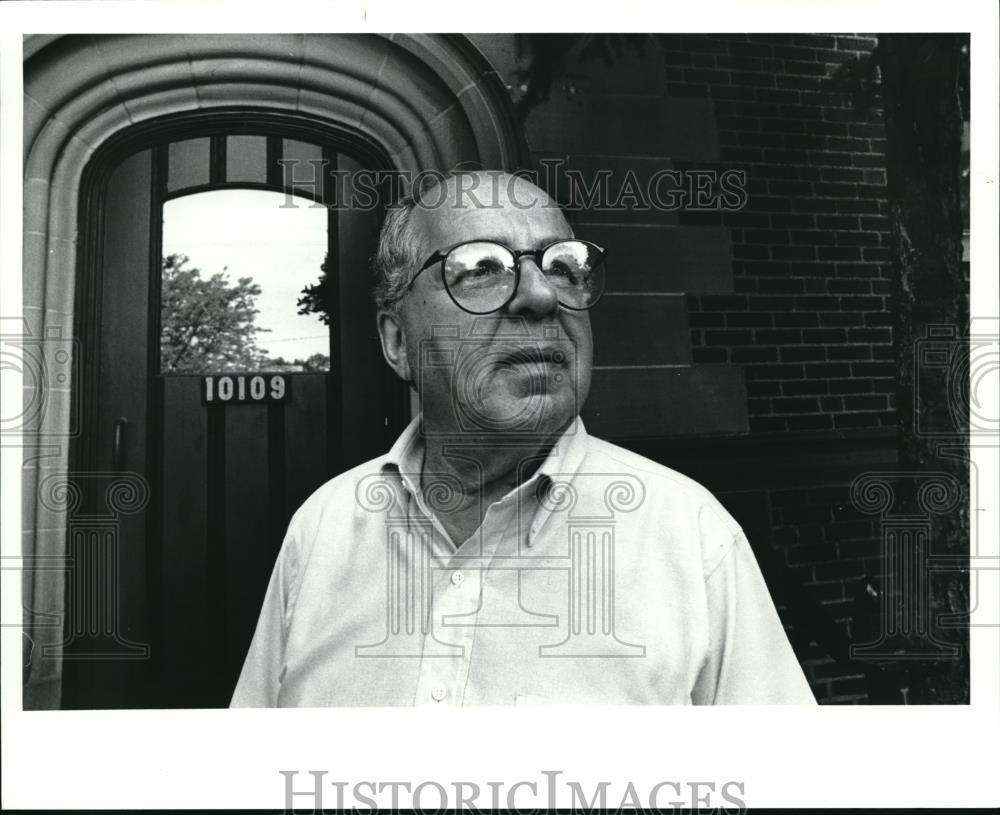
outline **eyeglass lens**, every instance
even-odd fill
[[[512,297],[517,278],[517,260],[507,247],[488,241],[466,243],[454,248],[446,257],[444,265],[444,281],[453,298],[464,308],[475,313],[487,313],[503,307]],[[559,302],[566,307],[574,309],[587,309],[600,297],[604,286],[604,269],[603,256],[596,246],[581,241],[567,240],[553,244],[544,251],[541,261],[541,270],[547,282],[556,291]]]

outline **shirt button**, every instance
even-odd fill
[[[442,701],[445,697],[447,693],[446,688],[440,685],[433,688],[431,692],[431,696],[433,700],[438,702]]]
[[[456,586],[460,586],[464,580],[464,575],[461,571],[456,571],[451,574],[451,583]]]

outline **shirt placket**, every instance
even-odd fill
[[[480,539],[467,541],[459,550],[455,550],[443,528],[431,512],[426,514],[433,520],[436,534],[444,544],[435,548],[431,603],[432,615],[430,633],[425,637],[414,700],[415,704],[461,706],[464,701],[466,687],[473,657],[479,618],[483,608],[483,593],[488,577],[488,569],[512,518],[512,509],[507,501],[490,507],[477,534]],[[442,654],[441,643],[451,646],[452,653]],[[421,501],[421,512],[427,512]]]

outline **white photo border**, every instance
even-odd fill
[[[980,604],[970,629],[972,704],[934,707],[697,708],[366,709],[22,712],[19,629],[2,628],[3,805],[30,808],[282,808],[285,802],[282,770],[297,771],[304,786],[310,770],[326,771],[329,781],[476,782],[543,781],[542,771],[557,771],[587,786],[606,779],[614,789],[648,789],[660,782],[743,782],[743,798],[750,807],[832,806],[965,806],[995,804],[1000,724],[1000,571],[982,573]],[[901,3],[888,0],[801,2],[642,3],[623,0],[598,9],[516,2],[471,4],[383,2],[212,3],[203,2],[25,2],[0,5],[0,265],[3,315],[21,313],[22,35],[43,33],[341,31],[781,31],[971,31],[972,87],[972,320],[998,317],[997,181],[998,17],[994,2]],[[998,450],[993,446],[974,447],[971,458],[980,475],[979,540],[973,543],[981,556],[998,556],[998,525]],[[4,445],[1,463],[3,558],[20,556],[20,448]],[[20,619],[18,583],[4,578],[3,620]],[[3,403],[21,396],[5,373]]]

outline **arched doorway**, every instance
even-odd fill
[[[120,518],[114,532],[99,538],[73,528],[69,537],[74,576],[68,584],[62,707],[223,707],[235,683],[282,536],[292,513],[310,493],[335,474],[385,451],[407,422],[408,394],[380,359],[366,260],[377,238],[380,208],[351,206],[347,182],[389,170],[378,146],[279,113],[244,110],[180,116],[129,129],[97,151],[86,172],[76,313],[82,360],[79,379],[81,435],[71,443],[70,467],[82,497],[77,516],[105,516],[108,484],[125,472],[147,484],[148,502]],[[306,292],[322,286],[322,313],[298,314]]]
[[[33,660],[26,678],[25,707],[217,706],[227,703],[284,524],[297,503],[323,480],[384,450],[407,417],[405,392],[386,376],[377,352],[367,270],[378,225],[378,211],[330,206],[332,189],[316,187],[309,166],[415,172],[471,163],[514,170],[526,155],[501,90],[483,57],[460,37],[282,36],[169,36],[38,38],[26,46],[26,164],[25,297],[27,325],[40,336],[70,324],[75,340],[71,399],[51,404],[40,425],[60,441],[27,449],[24,488],[40,494],[33,518],[26,519],[25,555],[60,557],[66,570],[30,573],[24,585]],[[215,384],[247,396],[225,405],[206,397],[207,373],[164,368],[164,203],[229,190],[291,195],[296,200],[325,205],[329,302],[329,368],[315,372],[275,370],[274,357],[256,370],[215,371],[246,375]],[[297,158],[306,182],[287,190],[279,162]],[[255,379],[250,374],[278,375],[287,388],[281,400]],[[60,615],[60,626],[33,614]],[[119,485],[134,491],[125,502]]]

